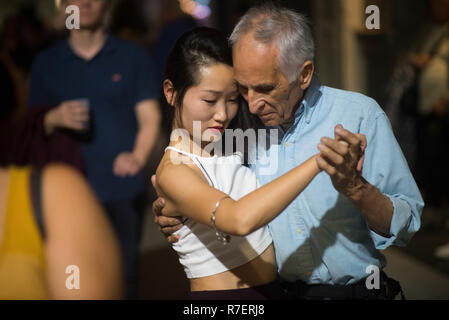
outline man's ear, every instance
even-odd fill
[[[302,66],[301,72],[299,76],[299,84],[302,91],[305,91],[309,86],[311,82],[313,76],[314,70],[314,65],[312,61],[308,60],[307,60]]]
[[[176,97],[176,94],[174,90],[173,84],[170,80],[166,79],[163,83],[163,91],[167,102],[170,106],[174,106],[174,102]]]

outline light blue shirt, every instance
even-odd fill
[[[280,127],[276,127],[279,139],[260,154],[257,163],[252,166],[262,186],[302,163],[318,152],[317,147],[321,137],[334,137],[334,128],[338,123],[351,132],[365,134],[367,138],[367,146],[362,174],[367,181],[376,187],[391,200],[394,208],[389,237],[384,237],[371,230],[363,216],[348,199],[335,190],[327,173],[321,172],[299,196],[287,207],[285,211],[270,223],[269,227],[274,243],[278,268],[281,278],[288,281],[302,280],[311,283],[342,284],[351,284],[371,274],[372,270],[370,266],[376,266],[382,269],[386,264],[385,258],[379,251],[393,245],[405,246],[420,226],[420,217],[424,203],[407,163],[394,136],[387,116],[374,100],[361,94],[335,89],[320,85],[314,78],[300,106],[296,112],[293,125],[284,133]],[[276,173],[267,174],[263,172],[264,162],[277,158]]]

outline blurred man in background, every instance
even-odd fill
[[[144,190],[144,176],[139,173],[143,168],[158,136],[160,116],[158,101],[158,90],[152,76],[154,68],[150,59],[144,50],[108,34],[105,25],[111,5],[108,0],[69,0],[62,2],[62,10],[71,5],[78,6],[80,13],[80,29],[71,30],[68,39],[41,53],[34,62],[32,70],[28,106],[32,108],[43,104],[54,105],[42,118],[45,134],[48,138],[57,131],[64,131],[76,138],[80,143],[88,180],[102,203],[116,230],[122,246],[126,276],[126,298],[135,298],[137,294],[137,263],[140,226],[140,217],[133,204],[135,199]]]

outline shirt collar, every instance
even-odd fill
[[[107,34],[106,37],[107,37],[105,42],[102,48],[101,49],[92,60],[96,57],[103,54],[109,54],[115,51],[117,47],[117,43],[115,37],[110,34]],[[69,58],[76,57],[80,58],[73,50],[71,46],[70,45],[68,37],[64,42],[63,44],[63,48],[62,53],[65,58]]]
[[[296,111],[294,116],[296,121],[301,115],[304,112],[307,125],[311,120],[314,111],[315,111],[317,103],[322,94],[320,90],[321,85],[314,75],[308,89],[306,90],[305,95],[301,102],[299,107]]]

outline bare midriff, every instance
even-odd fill
[[[277,273],[275,259],[275,254],[273,244],[269,244],[271,245],[260,255],[256,258],[245,264],[225,272],[205,277],[190,279],[190,287],[191,291],[226,290],[239,289],[252,287],[270,283],[276,279]]]

